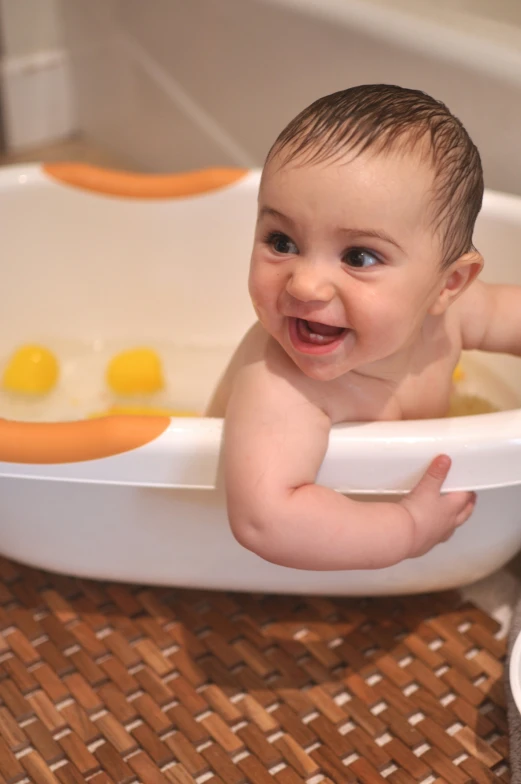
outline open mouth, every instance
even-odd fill
[[[346,328],[325,324],[320,322],[310,321],[298,318],[289,318],[289,331],[292,342],[297,349],[309,353],[327,353],[335,348],[342,340],[349,330]]]

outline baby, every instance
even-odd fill
[[[423,554],[447,538],[470,517],[476,500],[472,492],[441,493],[450,465],[449,456],[436,456],[412,491],[395,502],[360,502],[314,483],[328,446],[330,427],[343,422],[443,417],[448,410],[452,374],[463,349],[521,353],[521,288],[486,284],[477,280],[484,261],[472,242],[474,225],[482,204],[483,178],[479,154],[460,121],[439,102],[421,92],[389,85],[366,85],[343,90],[315,101],[284,128],[266,158],[258,198],[258,213],[249,277],[249,290],[258,320],[241,342],[209,406],[208,416],[225,417],[223,467],[230,526],[237,541],[263,558],[280,565],[309,570],[371,569],[385,567]]]

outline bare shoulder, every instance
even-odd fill
[[[250,342],[243,354],[242,362],[237,366],[233,381],[233,387],[239,381],[243,384],[253,384],[259,396],[264,394],[270,397],[273,395],[280,403],[292,401],[292,403],[305,401],[321,409],[320,403],[324,395],[324,384],[308,377],[300,370],[276,340],[269,336],[261,327],[250,336]]]
[[[280,410],[286,405],[306,402],[327,414],[327,402],[330,397],[328,385],[309,378],[298,368],[279,344],[264,329],[257,321],[246,334],[235,351],[216,388],[206,411],[206,416],[217,417],[224,417],[235,388],[239,386],[240,394],[254,394],[259,401],[264,397],[277,397]]]
[[[243,367],[262,360],[265,351],[268,336],[258,321],[257,321],[246,333],[232,355],[215,389],[205,412],[206,417],[224,417],[235,379]]]
[[[255,383],[260,393],[260,387],[268,383],[280,391],[289,386],[310,392],[312,385],[290,359],[280,346],[265,330],[258,321],[246,333],[233,354],[215,390],[205,413],[209,417],[224,417],[234,388],[238,381],[245,383]]]

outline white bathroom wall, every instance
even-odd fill
[[[0,4],[5,53],[9,57],[26,56],[38,51],[58,48],[62,46],[63,38],[56,0],[1,0]]]
[[[95,141],[124,153],[137,169],[167,171],[214,165],[258,165],[278,131],[294,114],[319,95],[357,83],[383,81],[421,88],[447,102],[450,108],[461,117],[481,150],[488,187],[521,194],[521,156],[519,152],[519,130],[521,126],[521,28],[511,24],[518,11],[516,0],[471,0],[444,0],[435,7],[431,0],[251,0],[74,0],[61,0],[66,42],[71,54],[79,127]]]
[[[79,127],[91,139],[109,149],[118,150],[139,169],[158,171],[185,169],[216,164],[250,166],[256,163],[255,157],[237,139],[233,122],[225,128],[207,106],[198,99],[177,69],[176,58],[164,65],[158,51],[166,34],[166,47],[176,49],[178,36],[190,49],[192,32],[185,25],[200,24],[198,35],[208,36],[213,17],[211,6],[219,7],[219,3],[209,3],[198,20],[193,15],[191,4],[182,0],[135,2],[126,0],[63,0],[61,4],[67,44],[71,52],[75,92],[77,97]],[[210,66],[206,58],[196,54],[191,63],[192,69],[206,75],[214,90],[226,98],[218,68]],[[240,69],[234,78],[244,81]]]
[[[404,0],[404,7],[408,5],[417,12],[435,13],[441,9],[450,12],[460,12],[475,17],[480,17],[502,23],[521,24],[521,6],[518,0],[439,0],[435,3],[430,0]]]
[[[0,74],[7,149],[17,150],[56,140],[69,135],[75,126],[72,94],[70,85],[69,62],[64,43],[60,9],[57,0],[0,0],[0,25],[2,33],[2,57]]]

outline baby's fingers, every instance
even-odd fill
[[[444,495],[442,502],[448,520],[454,528],[464,523],[471,515],[475,505],[476,499],[476,494],[471,492],[461,491],[459,492],[450,492]]]
[[[473,512],[476,504],[476,493],[472,492],[461,494],[467,497],[464,503],[463,507],[457,514],[455,520],[455,525],[458,526],[462,525],[463,523],[467,521]]]
[[[422,495],[426,493],[439,493],[451,467],[451,460],[449,456],[445,455],[438,455],[431,463],[420,480],[412,491],[410,495]]]

